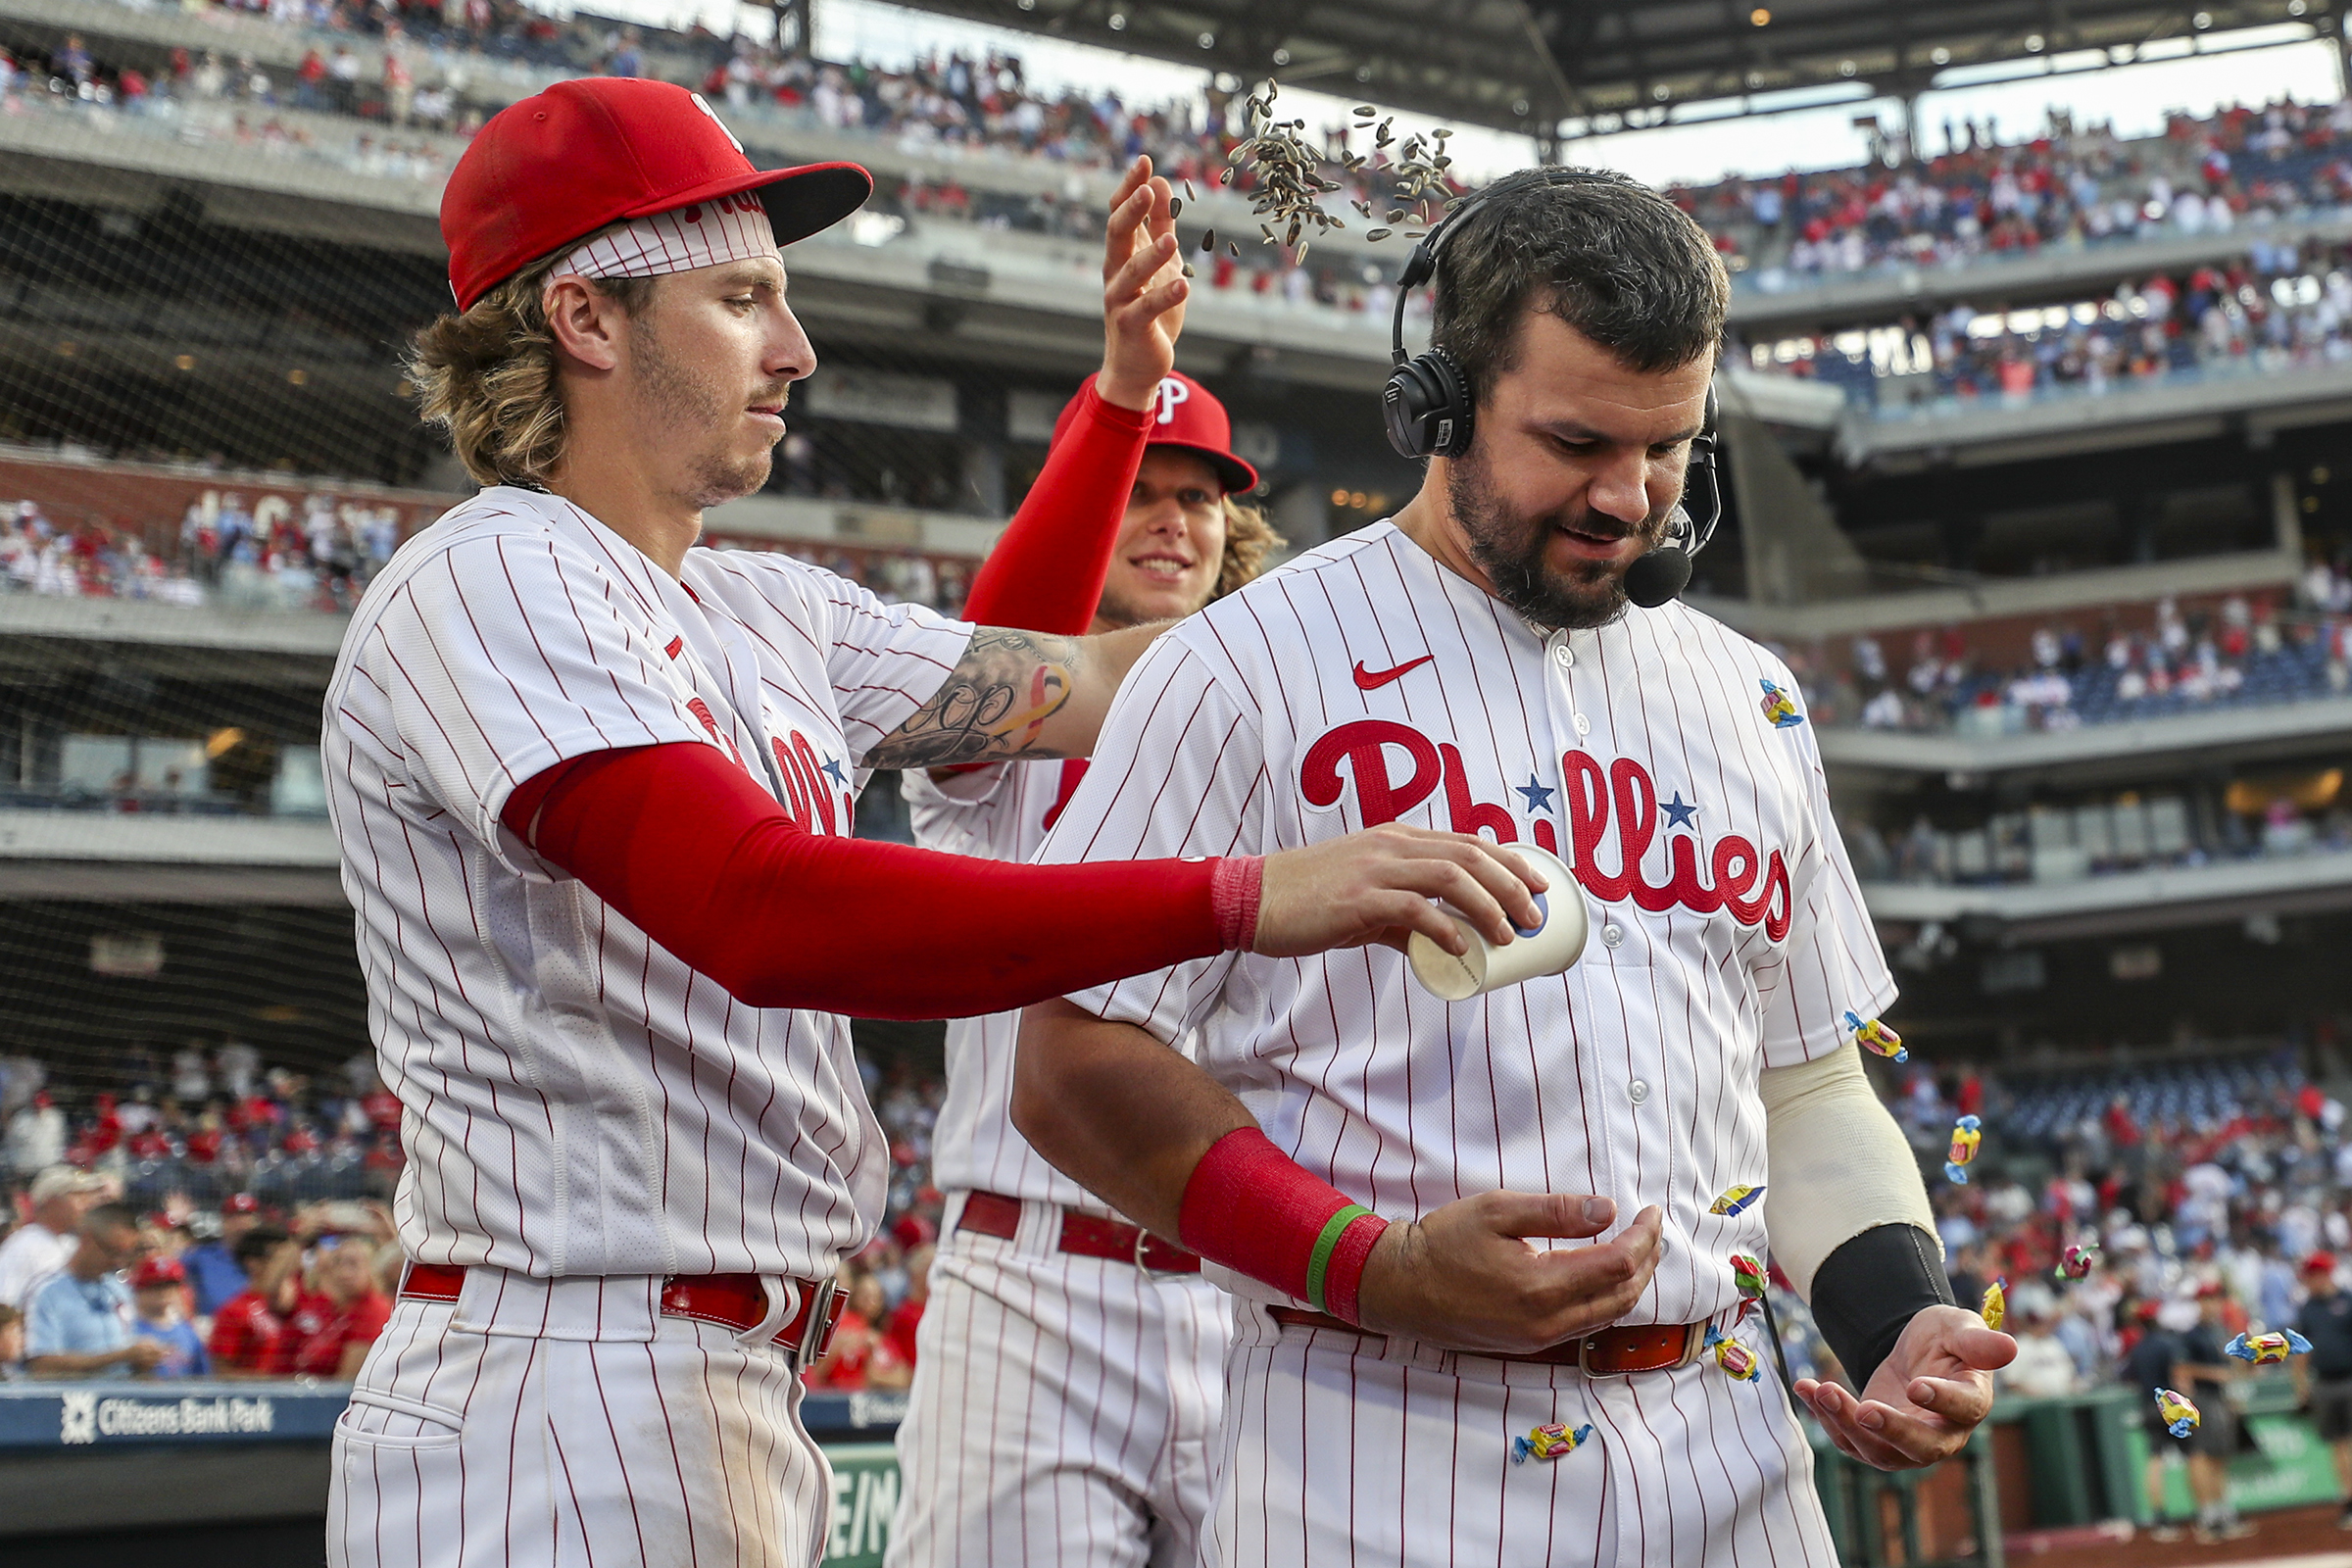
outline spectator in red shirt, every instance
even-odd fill
[[[906,1266],[909,1283],[906,1297],[889,1315],[884,1337],[907,1366],[911,1368],[916,1358],[916,1333],[928,1300],[928,1276],[935,1254],[935,1247],[925,1242],[911,1249],[906,1255]]]
[[[858,1272],[850,1286],[848,1305],[839,1318],[829,1350],[806,1376],[810,1387],[846,1390],[870,1389],[905,1390],[911,1382],[911,1364],[891,1342],[880,1326],[885,1314],[885,1299],[880,1283],[871,1273]]]
[[[330,1314],[321,1326],[307,1336],[293,1356],[294,1373],[345,1382],[354,1381],[370,1346],[388,1321],[391,1303],[378,1288],[373,1269],[372,1249],[365,1239],[346,1236],[327,1253],[316,1271],[316,1283]]]
[[[216,1314],[208,1347],[215,1376],[228,1378],[271,1378],[289,1375],[295,1345],[287,1330],[287,1319],[295,1306],[301,1248],[285,1230],[271,1225],[257,1225],[238,1239],[232,1250],[237,1264],[247,1272],[248,1289],[224,1301]]]

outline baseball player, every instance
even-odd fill
[[[1224,1563],[1835,1562],[1792,1406],[1759,1372],[1762,1337],[1740,1289],[1769,1246],[1868,1397],[1803,1380],[1795,1388],[1845,1450],[1889,1467],[1950,1454],[1989,1407],[1989,1373],[2015,1347],[1951,1301],[1916,1162],[1862,1074],[1847,1017],[1873,1021],[1894,991],[1831,819],[1816,746],[1784,664],[1684,606],[1629,606],[1627,570],[1682,532],[1676,507],[1705,406],[1729,288],[1703,233],[1668,203],[1628,179],[1551,170],[1505,177],[1436,235],[1433,341],[1445,374],[1396,393],[1433,456],[1424,487],[1397,515],[1307,554],[1171,630],[1141,660],[1041,858],[1071,860],[1310,845],[1373,822],[1419,821],[1556,853],[1592,914],[1585,957],[1563,973],[1446,1004],[1377,950],[1289,960],[1216,955],[1031,1008],[1018,1047],[1014,1121],[1043,1155],[1131,1217],[1201,1253],[1240,1296],[1207,1559]],[[1195,1030],[1195,1058],[1166,1049]]]
[[[906,1418],[898,1431],[903,1490],[888,1560],[895,1565],[1192,1562],[1206,1504],[1231,1318],[1224,1294],[1200,1278],[1199,1257],[1143,1233],[1037,1156],[1009,1125],[1017,1012],[951,1021],[947,1047],[948,1092],[934,1142],[934,1171],[949,1200]],[[1215,593],[1250,580],[1274,538],[1259,513],[1232,499],[1257,485],[1256,471],[1231,452],[1230,419],[1211,392],[1172,369],[1172,311],[1153,334],[1113,340],[1103,372],[1082,387],[1058,418],[1047,479],[1073,469],[1101,476],[1058,512],[1025,506],[975,584],[967,614],[1041,630],[1097,632],[1193,613]],[[906,776],[918,843],[1018,862],[1030,860],[1087,766],[1074,760]]]
[[[799,1424],[800,1368],[823,1349],[839,1262],[875,1230],[888,1152],[860,1087],[844,1013],[920,1017],[980,1013],[1238,946],[1293,953],[1417,930],[1453,934],[1432,898],[1466,904],[1496,938],[1535,913],[1527,879],[1465,838],[1397,826],[1298,855],[1074,868],[1010,866],[848,837],[856,790],[867,770],[1087,753],[1117,682],[1152,629],[1082,640],[975,627],[874,597],[791,559],[696,549],[703,510],[762,483],[790,389],[815,358],[787,304],[780,248],[848,215],[871,187],[853,165],[757,171],[699,97],[660,81],[601,78],[562,82],[494,116],[454,170],[441,209],[456,310],[417,334],[409,368],[421,404],[485,488],[403,547],[356,612],[325,699],[323,755],[383,1079],[402,1103],[403,1175],[394,1213],[409,1264],[390,1320],[366,1359],[335,1439],[327,1554],[334,1565],[618,1561],[812,1564],[831,1509],[825,1461]],[[1105,291],[1116,312],[1153,318],[1183,299],[1165,184],[1136,190],[1112,220],[1137,241]]]

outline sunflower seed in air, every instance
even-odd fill
[[[1378,241],[1387,238],[1393,231],[1387,227],[1377,227],[1368,231],[1365,236],[1367,241]]]
[[[1213,229],[1205,230],[1199,248],[1203,254],[1213,252],[1216,244],[1216,235]]]

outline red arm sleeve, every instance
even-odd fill
[[[1091,625],[1106,577],[1110,557],[1141,463],[1151,410],[1132,411],[1103,402],[1090,377],[1073,422],[1054,448],[1035,483],[973,581],[961,617],[974,623],[1067,635],[1083,635]]]
[[[905,1019],[967,1016],[1003,1010],[1243,946],[1254,928],[1258,863],[1255,858],[1045,865],[1004,863],[869,841],[810,834],[716,750],[693,743],[597,753],[557,765],[516,789],[501,815],[505,825],[678,957],[748,1004]]]

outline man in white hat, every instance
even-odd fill
[[[0,1305],[22,1308],[28,1287],[36,1280],[66,1265],[76,1246],[75,1235],[82,1216],[99,1201],[108,1182],[102,1177],[64,1163],[45,1167],[33,1180],[28,1194],[31,1218],[0,1244]]]

